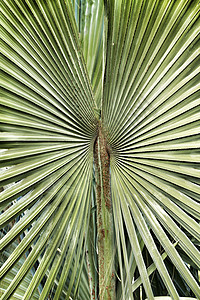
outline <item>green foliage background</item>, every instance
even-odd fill
[[[97,247],[94,170],[93,165],[93,149],[99,118],[105,131],[110,151],[111,188],[115,234],[116,295],[117,299],[139,299],[142,292],[142,298],[169,295],[174,299],[184,296],[200,297],[199,280],[200,255],[199,251],[200,175],[200,85],[199,0],[136,0],[132,1],[126,0],[79,0],[75,1],[63,0],[3,0],[1,4],[2,11],[1,46],[2,91],[0,117],[1,124],[0,175],[2,190],[0,194],[1,253],[0,286],[1,299],[90,299],[90,290],[85,252],[89,250],[89,256],[93,257],[95,289],[98,295]]]

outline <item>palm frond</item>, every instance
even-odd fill
[[[95,212],[96,202],[94,172],[94,145],[100,123],[107,142],[107,149],[110,161],[110,174],[115,246],[114,252],[116,271],[116,299],[133,299],[139,297],[153,299],[157,296],[169,296],[174,299],[185,297],[199,297],[200,292],[197,273],[200,268],[199,250],[200,188],[199,184],[200,142],[199,82],[200,76],[199,10],[200,6],[197,0],[157,0],[140,1],[118,0],[57,0],[53,1],[39,0],[2,0],[1,53],[2,91],[0,117],[1,122],[0,177],[2,190],[0,194],[1,256],[0,274],[1,278],[0,299],[44,299],[48,298],[63,299],[89,299],[93,291],[97,300],[98,286],[97,244],[98,238]]]
[[[185,253],[198,268],[200,267],[198,247],[191,242],[190,234],[199,240],[199,200],[200,188],[198,183],[199,173],[199,87],[199,12],[199,4],[195,1],[107,1],[108,32],[105,75],[104,81],[102,117],[110,148],[111,156],[111,187],[116,230],[121,232],[116,241],[118,248],[122,254],[127,273],[129,273],[124,235],[126,230],[148,300],[154,299],[145,265],[146,261],[137,241],[136,228],[140,233],[148,252],[158,271],[169,294],[175,299],[180,299],[176,287],[172,280],[168,268],[160,254],[159,243],[196,296],[200,294],[199,286],[187,266],[180,249]],[[132,292],[129,287],[128,299],[132,297]],[[174,248],[173,242],[178,243],[179,247]],[[129,277],[129,286],[133,278]]]
[[[3,39],[2,51],[3,55],[3,96],[1,100],[1,140],[4,144],[1,153],[1,184],[5,187],[11,185],[1,193],[1,228],[12,221],[13,225],[1,241],[1,251],[10,247],[11,243],[14,247],[8,259],[2,261],[1,274],[3,282],[7,282],[13,271],[17,262],[21,262],[21,258],[28,250],[28,256],[21,265],[20,269],[3,291],[3,299],[8,299],[16,296],[28,273],[34,264],[38,266],[23,296],[25,300],[32,297],[40,284],[45,282],[45,287],[41,292],[40,298],[45,300],[52,288],[57,298],[61,297],[65,290],[65,283],[68,279],[67,297],[72,293],[77,293],[77,288],[84,259],[84,251],[91,203],[93,164],[92,156],[93,150],[92,142],[96,134],[96,119],[93,111],[94,103],[92,92],[82,54],[71,2],[59,1],[54,2],[38,1],[5,1],[2,3],[3,19],[2,35]],[[27,233],[20,242],[16,243],[16,238],[27,229]]]

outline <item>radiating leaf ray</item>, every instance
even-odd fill
[[[80,49],[80,45],[74,17],[71,13],[71,4],[62,0],[55,3],[36,1],[4,1],[2,5],[3,18],[2,37],[3,38],[2,49],[4,64],[2,64],[3,74],[3,96],[1,100],[1,140],[4,144],[1,151],[1,185],[13,184],[1,193],[1,227],[13,220],[15,224],[1,240],[1,247],[6,251],[17,237],[28,229],[25,236],[0,268],[5,280],[15,266],[20,257],[30,249],[32,250],[13,279],[2,297],[7,300],[14,293],[18,293],[18,288],[33,265],[37,261],[40,266],[35,273],[32,281],[23,296],[28,297],[35,297],[34,291],[46,275],[49,263],[53,263],[55,258],[52,254],[60,245],[63,237],[66,236],[63,259],[73,235],[77,232],[74,246],[79,248],[79,256],[84,254],[82,248],[88,225],[87,221],[90,207],[93,140],[96,134],[96,120],[94,110],[94,102],[90,84]],[[68,268],[68,275],[74,268],[80,273],[77,263],[80,259],[76,257],[76,265],[71,258]],[[58,278],[54,276],[50,283],[51,287]],[[76,224],[79,209],[82,216]],[[71,227],[69,237],[65,229]],[[46,259],[47,252],[51,256],[51,260]],[[55,242],[51,248],[48,241]],[[64,278],[61,293],[67,278]],[[15,221],[21,216],[20,222]],[[15,201],[18,196],[23,197]]]
[[[1,293],[7,289],[5,288],[7,288],[14,277],[19,270],[21,265],[22,265],[25,260],[25,257],[22,257],[15,266],[10,272],[9,276],[6,277],[1,283],[2,283],[0,291]],[[18,287],[16,291],[15,296],[13,296],[13,300],[18,299],[22,299],[23,296],[26,290],[33,275],[32,271],[30,271],[27,275],[22,282],[22,284]],[[16,244],[15,244],[11,246],[9,250],[10,252],[5,251],[4,254],[4,255],[8,257],[12,251],[16,246]],[[33,297],[34,300],[38,299],[40,294],[38,289],[34,294]]]
[[[146,231],[143,226],[145,226],[144,220],[141,217],[138,209],[136,205],[134,205],[134,206],[137,211],[137,213],[133,213],[135,217],[136,218],[134,218],[138,228],[139,225],[139,229],[143,237],[143,240],[149,243],[148,248],[151,253],[151,255],[155,255],[154,254],[157,250],[156,251],[156,246],[152,244],[152,246],[150,246],[151,242],[153,243],[153,239],[152,241],[150,237],[150,233],[148,233],[148,230],[146,226]],[[178,299],[177,297],[178,297],[177,293],[174,287],[172,281],[171,284],[169,282],[171,281],[169,276],[164,266],[164,268],[163,269],[162,260],[158,254],[156,255],[157,259],[156,263],[158,264],[157,266],[160,271],[164,277],[164,279],[168,282],[167,286],[174,297]],[[124,187],[122,187],[123,192],[125,197],[128,197],[128,192],[124,190]],[[132,203],[131,201],[131,207],[133,207]],[[145,230],[145,234],[144,236],[144,231],[142,230]],[[126,201],[126,200],[124,197],[124,201]],[[159,265],[159,260],[161,264]],[[148,237],[149,235],[149,239]],[[127,200],[128,202],[128,199]]]
[[[127,120],[127,115],[125,114],[124,113],[123,109],[119,109],[121,108],[116,106],[119,104],[122,108],[123,107],[122,105],[124,97],[121,99],[119,96],[115,98],[112,97],[114,102],[114,99],[116,99],[116,105],[112,107],[115,109],[117,113],[115,115],[116,119],[118,122],[118,128],[122,129],[121,128],[122,125],[123,127],[125,122],[126,123],[129,118]],[[137,118],[133,119],[134,110],[130,110],[130,105],[134,108],[135,101],[133,97],[131,96],[129,96],[129,110],[127,105],[126,107],[125,105],[126,111],[127,114],[128,112],[130,116],[133,121],[137,120]],[[146,97],[147,96],[140,95],[141,88],[140,86],[139,93],[137,93],[137,97],[140,96],[143,103],[142,108],[141,106],[141,111],[143,111],[145,107],[149,106],[152,100],[148,99],[149,98],[145,99]],[[196,21],[198,9],[197,7],[193,7],[192,9],[192,13],[194,16],[195,17],[192,23]],[[146,43],[142,39],[141,46],[140,44],[141,48],[143,45],[148,45],[153,52],[154,50],[154,49],[153,45]],[[197,22],[195,23],[196,27],[196,30],[192,29],[194,30],[194,39],[197,37],[198,33],[197,26]],[[181,6],[185,7],[185,1],[182,1],[182,4],[177,4],[178,7],[179,5],[179,10]],[[183,65],[187,65],[187,64],[182,56],[180,58]],[[120,86],[121,89],[120,90],[121,92],[126,91],[127,93],[127,88],[123,88]],[[169,71],[166,75],[169,80],[169,82],[171,81],[173,82],[171,78],[169,76],[168,78]],[[123,74],[124,76],[129,73],[127,72],[121,72],[121,76]],[[132,67],[132,66],[134,62],[127,64],[127,66]],[[164,7],[165,5],[168,6],[168,2],[166,1],[167,2],[163,2]],[[188,58],[188,53],[189,52],[185,51],[185,56]],[[190,15],[188,18],[188,19],[190,23],[192,19]],[[172,69],[171,73],[174,77],[175,75],[175,73]],[[162,92],[164,90],[163,86],[162,82],[161,81],[160,86],[161,86],[162,83]],[[120,122],[119,121],[118,117],[122,118],[122,123]],[[155,81],[155,80],[151,83],[150,87],[152,87]],[[177,14],[174,12],[175,19],[177,18]],[[170,62],[166,62],[166,66],[168,66]],[[119,78],[117,78],[116,82],[119,83]],[[141,100],[139,103],[137,100],[136,105],[141,103]],[[143,112],[142,116],[144,119],[145,114]],[[166,76],[162,79],[166,81]],[[114,133],[113,129],[115,128],[112,128],[112,134],[114,134]],[[119,132],[116,133],[116,136],[120,135],[119,134]],[[198,57],[198,51],[197,49],[196,54]],[[185,24],[186,27],[188,25],[186,21]],[[144,83],[146,83],[146,77],[144,80]],[[173,22],[168,25],[172,26]],[[159,75],[160,75],[160,72],[155,73]],[[180,51],[180,55],[184,52]],[[107,113],[110,117],[110,113],[108,112]],[[194,53],[195,53],[195,48],[193,49]],[[143,65],[147,67],[146,63],[145,65],[144,63]],[[190,11],[188,11],[188,14],[190,14]],[[171,59],[173,59],[173,56],[171,56]],[[120,66],[122,66],[122,63],[120,63]],[[146,74],[146,72],[143,72],[143,74]],[[131,26],[134,26],[132,23],[131,24]],[[129,57],[132,58],[131,54]],[[155,100],[156,96],[156,94],[154,97]],[[151,110],[152,112],[152,108],[150,106]],[[181,31],[183,33],[184,31],[185,30]],[[189,41],[186,39],[187,42],[186,43]],[[139,67],[139,63],[138,61],[138,65]],[[175,68],[177,68],[176,66],[175,64]],[[126,83],[126,79],[124,82]],[[159,88],[160,90],[161,92],[161,88]],[[119,116],[119,112],[121,113]],[[156,17],[155,22],[157,19]],[[163,16],[166,17],[166,16],[167,15]],[[134,72],[136,72],[135,69]],[[192,60],[192,55],[191,58]],[[105,115],[104,118],[106,117]]]
[[[137,264],[144,286],[146,293],[150,299],[153,299],[153,294],[150,283],[149,278],[146,271],[144,260],[143,260],[141,251],[138,239],[136,234],[135,227],[134,223],[131,220],[131,216],[127,206],[127,204],[124,198],[125,194],[124,196],[123,190],[119,189],[118,192],[120,196],[121,204],[121,208],[128,233],[131,245]]]
[[[73,73],[71,74],[71,78],[75,78],[74,79],[76,82],[78,79],[78,72],[74,70],[79,70],[75,67],[77,66],[75,64],[73,67]],[[48,81],[48,76],[46,73],[44,84],[45,82],[45,87],[50,91],[51,89],[51,95],[53,92],[55,97],[55,93],[52,88],[48,87],[47,83]],[[65,55],[65,50],[64,52],[60,52],[60,51],[63,47],[61,43],[60,45],[60,50],[57,45],[57,47],[59,52],[58,52],[60,59],[63,60]],[[24,8],[27,14],[28,13],[30,14],[28,7],[23,5],[22,12]],[[78,64],[80,64],[79,61],[78,51],[76,49],[76,59]],[[64,102],[63,101],[57,93],[57,99],[65,106]],[[33,22],[34,25],[35,19],[32,18],[30,21],[30,26],[32,26],[31,28],[33,27],[31,23]],[[35,65],[42,70],[40,66],[36,60]],[[63,86],[61,93],[62,93],[65,88],[66,84],[66,82]],[[68,85],[72,86],[73,81],[72,79],[70,84],[68,81]],[[65,82],[68,77],[65,71]],[[54,55],[53,60],[54,61],[58,57]],[[56,81],[54,81],[53,83],[54,87],[56,85]],[[76,100],[80,103],[80,108],[82,105],[80,101],[80,100]],[[37,93],[38,91],[39,85],[36,85],[37,89]],[[68,59],[65,64],[64,67],[66,64],[66,63],[70,63]],[[23,61],[24,58],[21,58],[20,62]],[[80,98],[81,94],[79,93],[78,99]],[[49,35],[48,37],[53,37],[53,35]],[[15,13],[17,12],[18,13],[21,11],[19,10],[20,11],[15,11]],[[46,71],[40,71],[40,75],[41,73]],[[74,75],[74,71],[75,71],[76,75],[75,77]],[[54,102],[58,104],[59,103],[54,100]],[[82,117],[85,117],[84,113],[83,115],[82,113]],[[75,90],[73,87],[73,91],[76,91],[76,87]],[[30,71],[31,65],[29,68],[29,73]],[[28,44],[28,50],[30,46]],[[34,78],[34,72],[32,77]],[[35,14],[37,11],[38,10],[35,10]],[[34,30],[34,35],[36,34]],[[58,91],[58,88],[55,89]],[[42,91],[40,87],[41,93]],[[80,92],[82,93],[84,90]],[[80,84],[79,82],[78,87]],[[82,100],[84,101],[83,97]],[[56,72],[53,73],[56,74]],[[20,80],[22,80],[21,77]],[[44,68],[45,70],[45,65]]]
[[[195,282],[193,282],[193,280],[188,272],[187,268],[186,267],[184,271],[183,265],[184,266],[183,262],[181,262],[180,258],[178,258],[177,254],[173,253],[171,258],[180,272],[184,272],[182,273],[184,277],[188,282],[191,287],[197,296],[199,293],[199,288]],[[130,181],[125,180],[127,181],[125,181],[131,192],[130,196],[131,195],[134,195],[134,199],[137,203],[141,197],[139,193],[135,193]],[[145,208],[141,203],[140,205],[141,209],[143,213],[149,221],[150,214],[151,216],[149,209],[148,212],[145,212]],[[154,218],[154,222],[153,220],[151,224],[155,224],[155,221],[157,225],[154,225],[156,229],[157,233],[157,234],[161,234],[161,228],[155,220],[155,215]],[[135,205],[131,198],[130,207],[134,207]],[[134,216],[135,214],[135,220],[137,225],[137,221],[138,213],[136,215],[133,211]],[[150,241],[148,240],[148,248],[151,252],[151,247],[149,244]],[[190,240],[186,240],[188,244],[188,247],[190,247]],[[168,245],[167,239],[168,238],[164,239],[162,238],[163,243],[165,240]],[[197,261],[198,254],[197,253],[199,252],[196,252],[196,258],[195,260]],[[123,194],[128,196],[128,190],[127,192]],[[168,248],[165,248],[166,251],[168,251]],[[144,193],[142,193],[142,196],[144,196]],[[183,238],[180,239],[183,241]],[[158,206],[156,209],[158,210]],[[198,266],[199,264],[200,262],[198,262]],[[163,231],[162,231],[163,233],[165,232]],[[166,246],[169,247],[169,246],[170,245]],[[170,256],[172,255],[170,254],[169,254]],[[140,189],[139,192],[141,189],[140,187]],[[176,260],[175,258],[176,255]],[[159,230],[158,228],[159,226]]]
[[[78,193],[76,197],[75,196],[72,202],[69,202],[69,201],[71,193],[71,197],[73,197],[75,192],[73,188],[71,191],[72,192],[67,192],[66,189],[62,189],[62,192],[60,196],[57,196],[56,200],[54,201],[58,201],[52,207],[52,208],[47,210],[47,213],[51,216],[54,211],[59,207],[59,200],[62,204],[61,205],[60,213],[63,214],[63,208],[67,206],[67,202],[68,202],[71,204],[69,204],[69,208],[66,212],[68,216],[64,223],[65,225],[70,215],[70,210],[72,211],[74,205],[76,205],[76,207],[79,207],[77,200],[80,201],[81,201],[82,198],[80,196],[80,200],[77,199],[78,195],[80,192],[80,187],[82,183],[82,181],[83,180],[79,181],[77,188],[75,187],[77,189]],[[28,237],[28,235],[27,235],[24,242],[20,243],[17,249],[15,250],[16,254],[14,252],[13,251],[12,257],[8,258],[11,259],[12,259],[13,256],[13,262],[15,261],[16,257],[16,255],[19,255],[20,251],[18,248],[22,248],[22,251],[24,251],[22,247],[23,245],[28,248],[28,244],[26,240]],[[33,229],[30,230],[33,230],[33,234],[37,234],[38,229],[36,226],[37,230],[35,230],[35,233]],[[88,181],[87,177],[83,176],[85,183],[86,182]],[[51,231],[53,230],[52,223],[50,223],[50,227]],[[45,222],[47,222],[49,217],[46,216],[45,218]],[[88,192],[86,189],[85,194],[87,196],[88,196]],[[9,266],[6,262],[5,267],[5,268],[9,268],[7,267]],[[86,174],[88,170],[88,168],[87,167],[85,170]],[[60,230],[60,234],[64,234],[62,232],[64,231]],[[59,234],[57,238],[57,239],[59,243]],[[44,231],[43,235],[44,237],[44,235],[46,231]],[[63,201],[64,197],[66,199]],[[68,195],[67,199],[66,196],[66,195]],[[57,219],[57,222],[58,222],[59,219]],[[81,225],[81,221],[80,219],[80,223]],[[46,262],[49,260],[45,260]],[[81,205],[84,205],[84,201],[83,204]],[[39,230],[41,231],[41,229],[40,228]],[[84,209],[81,210],[84,211]],[[43,216],[42,216],[43,218],[45,217]],[[63,221],[65,219],[64,217]],[[41,226],[40,224],[39,228]],[[54,217],[55,219],[55,214]],[[30,232],[32,235],[31,231]],[[63,193],[64,191],[64,195]],[[59,199],[60,197],[60,201]],[[57,218],[57,214],[56,217]],[[43,228],[42,229],[43,230],[44,230]]]
[[[85,191],[84,193],[79,190],[78,200],[74,208],[76,212],[80,211],[80,213],[74,214],[70,221],[68,225],[68,229],[64,238],[64,243],[63,247],[59,248],[61,251],[61,254],[63,258],[65,257],[65,260],[67,264],[67,266],[63,268],[62,274],[65,274],[65,277],[66,276],[70,266],[70,257],[74,253],[78,237],[77,231],[82,233],[81,234],[82,238],[79,242],[79,247],[82,247],[84,232],[84,230],[80,232],[80,226],[85,226],[85,221],[83,223],[83,217],[85,202],[85,200],[83,199],[81,194],[84,194],[83,197],[88,196],[89,191]],[[25,295],[25,299],[30,296],[33,292],[39,281],[39,279],[42,279],[42,273],[44,276],[45,272],[45,267],[41,267],[43,266],[49,262],[49,258],[51,258],[57,247],[60,247],[59,243],[60,243],[59,233],[55,241],[52,243],[52,247],[48,249],[40,263],[41,268],[38,268],[34,278],[34,282],[30,284],[29,289],[28,288]],[[62,254],[62,251],[66,253],[67,248],[72,246],[73,245],[72,249],[68,249],[69,253],[66,257]],[[59,285],[60,291],[62,291],[62,286],[61,284]],[[85,220],[87,219],[87,215],[85,215],[84,218]],[[62,279],[62,275],[60,279],[60,283]],[[79,186],[82,182],[80,180]],[[76,226],[78,226],[79,227],[77,230]],[[77,267],[76,270],[77,272]]]
[[[125,297],[125,289],[123,288],[125,283],[124,277],[122,264],[122,257],[120,256],[124,255],[123,256],[125,267],[127,277],[128,287],[128,291],[129,297],[133,297],[131,293],[130,294],[131,288],[130,289],[131,282],[130,271],[130,267],[128,263],[128,257],[126,248],[126,244],[123,226],[123,224],[121,212],[119,205],[119,203],[118,196],[115,190],[113,190],[113,196],[112,194],[113,200],[113,201],[114,222],[116,231],[116,236],[118,237],[116,241],[116,243],[118,251],[120,270],[120,274],[122,283],[122,297]],[[119,237],[117,236],[120,235]],[[122,251],[121,249],[122,246]]]
[[[94,1],[86,0],[82,0],[79,4],[75,5],[75,13],[76,18],[77,26],[79,30],[80,41],[89,76],[90,78],[96,104],[97,107],[100,108],[102,95],[103,65],[103,19],[104,11],[103,7],[104,3],[100,0]]]
[[[164,294],[178,300],[184,292],[199,297],[200,291],[193,271],[200,268],[199,254],[200,144],[200,102],[199,98],[200,60],[199,26],[200,6],[198,0],[142,0],[105,0],[51,0],[3,0],[1,4],[2,11],[1,44],[2,93],[0,101],[0,178],[2,189],[0,196],[1,213],[0,218],[2,259],[0,269],[3,285],[0,290],[1,299],[45,299],[50,296],[60,299],[89,299],[90,293],[85,255],[90,215],[96,213],[94,192],[95,186],[93,167],[94,145],[100,122],[107,146],[110,162],[112,205],[115,230],[115,245],[114,254],[116,269],[116,299],[134,299],[138,285],[146,298],[152,299],[160,293],[154,286],[154,270]],[[94,251],[98,252],[97,243],[99,237],[95,234],[93,243]]]
[[[116,230],[121,230],[122,225],[117,224],[120,214],[116,209],[117,200],[122,214],[124,214],[126,205],[130,205],[133,215],[133,220],[125,214],[129,221],[129,228],[131,223],[139,229],[138,213],[134,212],[134,207],[141,211],[141,216],[151,228],[151,223],[142,201],[147,205],[159,222],[165,229],[168,240],[168,251],[172,239],[180,241],[180,246],[195,264],[199,266],[199,252],[189,238],[190,234],[198,240],[199,236],[199,172],[199,134],[200,130],[199,99],[199,5],[197,1],[106,1],[108,28],[108,33],[104,81],[102,118],[111,153],[111,170],[113,206]],[[182,274],[192,290],[198,296],[199,290],[190,273],[185,267],[177,249],[176,259],[171,257],[173,263]],[[173,297],[179,297],[175,289],[171,285]],[[147,248],[153,256],[149,239]],[[122,247],[118,237],[118,248]],[[130,277],[130,271],[125,267],[126,271]],[[165,270],[161,268],[162,278]],[[170,289],[169,281],[166,287]]]

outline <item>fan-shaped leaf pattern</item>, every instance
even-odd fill
[[[179,300],[181,289],[187,288],[184,296],[200,296],[199,285],[192,271],[200,269],[199,238],[200,187],[199,183],[200,143],[200,102],[199,98],[200,82],[199,4],[197,0],[160,1],[98,0],[57,0],[53,1],[39,0],[2,0],[1,53],[2,91],[0,117],[1,122],[0,179],[3,190],[0,194],[1,252],[1,299],[46,299],[50,297],[57,299],[89,299],[92,289],[88,280],[88,267],[85,253],[89,246],[95,253],[98,236],[96,232],[95,205],[93,158],[94,145],[100,122],[106,138],[110,161],[111,195],[115,233],[116,299],[134,299],[139,285],[144,287],[144,298],[152,299],[159,295],[152,284],[152,274],[155,270],[165,294]],[[96,253],[94,261],[88,257],[93,266],[93,275],[98,276]],[[95,293],[99,290],[95,279]],[[174,272],[179,275],[178,279],[173,277]]]
[[[169,292],[174,299],[178,299],[178,295],[164,264],[158,252],[157,241],[159,241],[165,251],[197,297],[200,295],[199,288],[172,242],[177,241],[179,245],[199,268],[200,263],[198,250],[188,237],[191,233],[199,241],[199,196],[200,192],[199,181],[199,105],[199,28],[199,4],[193,1],[107,1],[108,32],[106,65],[103,98],[103,121],[111,151],[111,187],[114,210],[115,223],[121,234],[116,243],[121,256],[120,243],[125,249],[124,238],[124,223],[142,280],[149,300],[153,298],[149,280],[137,237],[135,227],[137,228]],[[126,249],[123,250],[123,262],[127,261]],[[128,261],[126,265],[127,275],[129,272],[129,266]],[[129,290],[132,278],[128,278]],[[130,294],[123,299],[133,296]]]
[[[3,96],[1,100],[1,140],[4,148],[1,152],[1,181],[3,186],[13,183],[1,193],[1,206],[4,212],[1,216],[1,227],[13,220],[19,219],[1,240],[1,250],[5,249],[27,228],[27,234],[16,247],[16,241],[13,251],[1,268],[1,276],[6,279],[13,274],[13,268],[25,251],[29,252],[27,258],[3,295],[3,299],[8,299],[29,271],[33,264],[37,263],[40,267],[35,270],[34,277],[23,296],[27,299],[34,297],[34,292],[50,267],[46,281],[45,288],[40,296],[44,300],[58,275],[60,279],[56,292],[58,299],[64,290],[64,282],[69,281],[67,295],[76,292],[80,276],[79,264],[83,264],[85,241],[87,235],[88,219],[90,213],[92,178],[93,171],[92,166],[93,140],[96,134],[96,119],[93,111],[94,103],[91,89],[80,48],[78,34],[71,4],[63,1],[48,2],[44,1],[4,1],[2,5],[3,17],[2,38],[3,62],[2,66],[3,74]],[[13,202],[18,196],[22,197]]]

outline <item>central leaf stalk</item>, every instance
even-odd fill
[[[112,208],[110,186],[110,154],[108,150],[108,146],[106,140],[105,135],[102,128],[101,122],[99,121],[98,133],[97,138],[95,142],[94,149],[95,177],[96,183],[97,219],[98,250],[99,280],[99,300],[115,299],[115,280],[114,259],[115,253],[114,249],[113,232],[113,221]]]

